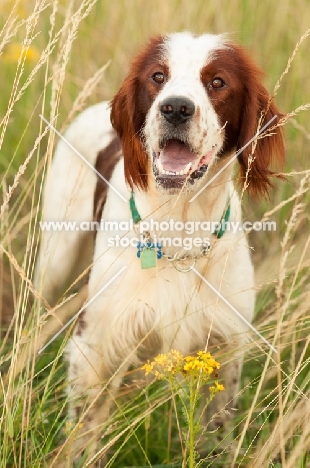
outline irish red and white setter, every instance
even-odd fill
[[[237,397],[244,350],[249,338],[249,327],[234,311],[233,307],[250,323],[253,317],[255,298],[252,264],[245,231],[228,229],[228,222],[242,226],[241,203],[234,183],[233,164],[227,164],[239,149],[239,186],[256,197],[265,195],[270,187],[271,163],[284,161],[283,135],[277,126],[280,114],[262,83],[262,73],[245,50],[222,35],[176,33],[153,38],[132,62],[128,75],[111,103],[101,103],[87,109],[71,125],[64,136],[111,185],[106,184],[64,141],[59,141],[46,184],[44,203],[44,220],[73,222],[77,229],[58,232],[43,232],[36,279],[48,301],[53,301],[65,285],[79,274],[88,262],[91,267],[88,285],[89,305],[82,313],[68,345],[70,418],[81,423],[71,455],[71,461],[95,458],[111,408],[111,403],[129,367],[138,366],[159,353],[175,349],[186,355],[199,349],[225,348],[227,352],[220,375],[226,390],[216,398],[202,420],[209,429],[222,428]],[[108,227],[95,233],[82,229],[83,224],[95,220]],[[277,116],[265,133],[241,150],[273,116]],[[125,269],[97,298],[92,299],[125,265]],[[225,219],[227,228],[213,230],[212,225]],[[159,245],[160,236],[171,241]],[[143,236],[137,247],[137,231]]]

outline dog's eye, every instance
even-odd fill
[[[212,88],[217,89],[224,87],[225,83],[221,78],[217,77],[215,78],[214,78],[211,84],[211,86]]]
[[[160,84],[164,83],[165,79],[165,77],[163,73],[161,72],[157,72],[155,73],[154,73],[152,77],[154,81],[158,84]]]

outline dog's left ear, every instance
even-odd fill
[[[236,53],[236,58],[240,63],[240,69],[244,75],[244,106],[239,134],[238,145],[237,150],[239,150],[250,141],[253,137],[272,117],[276,116],[269,127],[271,128],[276,126],[283,114],[279,111],[268,92],[262,84],[263,72],[257,67],[244,49],[234,44],[232,47]],[[270,166],[274,163],[282,168],[285,158],[285,151],[282,130],[280,126],[270,131],[264,131],[265,136],[259,136],[256,142],[256,146],[254,152],[252,153],[255,143],[248,145],[238,158],[240,165],[241,185],[248,184],[248,191],[255,196],[259,195],[266,196],[270,187],[272,186],[270,179],[275,173],[270,170]],[[253,159],[249,160],[252,155]]]
[[[125,176],[126,181],[131,188],[138,187],[146,191],[148,180],[147,174],[148,170],[148,157],[142,145],[139,133],[141,130],[142,123],[137,120],[141,117],[137,106],[137,81],[135,77],[130,74],[125,80],[120,89],[111,102],[111,121],[113,126],[121,140],[123,154],[124,158]]]

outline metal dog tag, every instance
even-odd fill
[[[141,269],[146,269],[156,267],[157,254],[155,249],[153,248],[145,248],[141,253],[140,259]]]

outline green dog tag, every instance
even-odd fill
[[[149,248],[145,248],[141,254],[140,259],[141,267],[142,269],[146,269],[156,267],[156,261],[157,255],[155,249]]]

